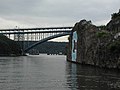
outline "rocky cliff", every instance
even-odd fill
[[[73,33],[75,30],[77,33],[78,38],[77,43],[77,57],[76,61],[77,63],[86,64],[95,65],[95,66],[111,68],[120,68],[120,16],[119,16],[120,14],[117,14],[116,18],[114,15],[113,14],[112,18],[108,24],[106,26],[102,27],[98,27],[92,24],[91,21],[81,20],[80,22],[76,23],[73,29]],[[72,37],[73,36],[69,37],[69,41],[68,50],[67,58],[70,62],[71,61],[71,57]],[[114,19],[113,17],[114,16]]]

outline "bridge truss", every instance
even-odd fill
[[[34,47],[39,44],[48,40],[63,36],[68,35],[72,34],[71,33],[72,27],[49,27],[45,28],[31,28],[15,29],[2,29],[0,30],[0,34],[2,34],[13,40],[18,42],[22,42],[22,49],[26,52]],[[29,44],[30,41],[38,41],[36,44],[30,45]],[[28,42],[27,45],[27,47],[24,47],[24,42]]]

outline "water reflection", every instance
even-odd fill
[[[11,58],[13,57],[8,58],[4,57],[1,57],[0,60],[0,90],[19,90],[20,89],[22,85],[21,86],[22,82],[22,78],[20,78],[25,76],[23,76],[24,74],[22,73],[23,69],[24,68],[20,68],[23,67],[23,59],[22,61],[20,60],[16,61],[15,59],[17,58]]]
[[[106,90],[104,89],[109,90],[120,90],[120,73],[116,71],[107,70],[98,68],[91,67],[89,66],[85,66],[77,65],[73,63],[69,63],[66,65],[66,69],[67,73],[66,73],[68,85],[70,86],[68,87],[72,89],[70,90],[103,90],[101,89]]]
[[[41,55],[39,56],[34,56],[16,57],[1,57],[0,60],[0,90],[103,90],[120,90],[120,73],[116,71],[112,71],[96,68],[91,67],[87,66],[83,66],[68,62],[65,61],[65,56],[55,56]]]

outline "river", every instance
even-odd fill
[[[83,66],[72,63],[66,61],[66,57],[61,55],[40,55],[36,56],[31,56],[11,57],[0,57],[0,90],[120,90],[120,72],[96,68],[88,66]]]

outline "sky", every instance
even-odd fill
[[[0,0],[0,29],[9,28],[14,28],[17,26],[20,28],[40,27],[46,27],[65,26],[74,26],[75,23],[78,22],[83,19],[90,20],[91,20],[93,24],[98,25],[106,25],[109,21],[111,17],[111,14],[119,11],[120,7],[120,0]]]

